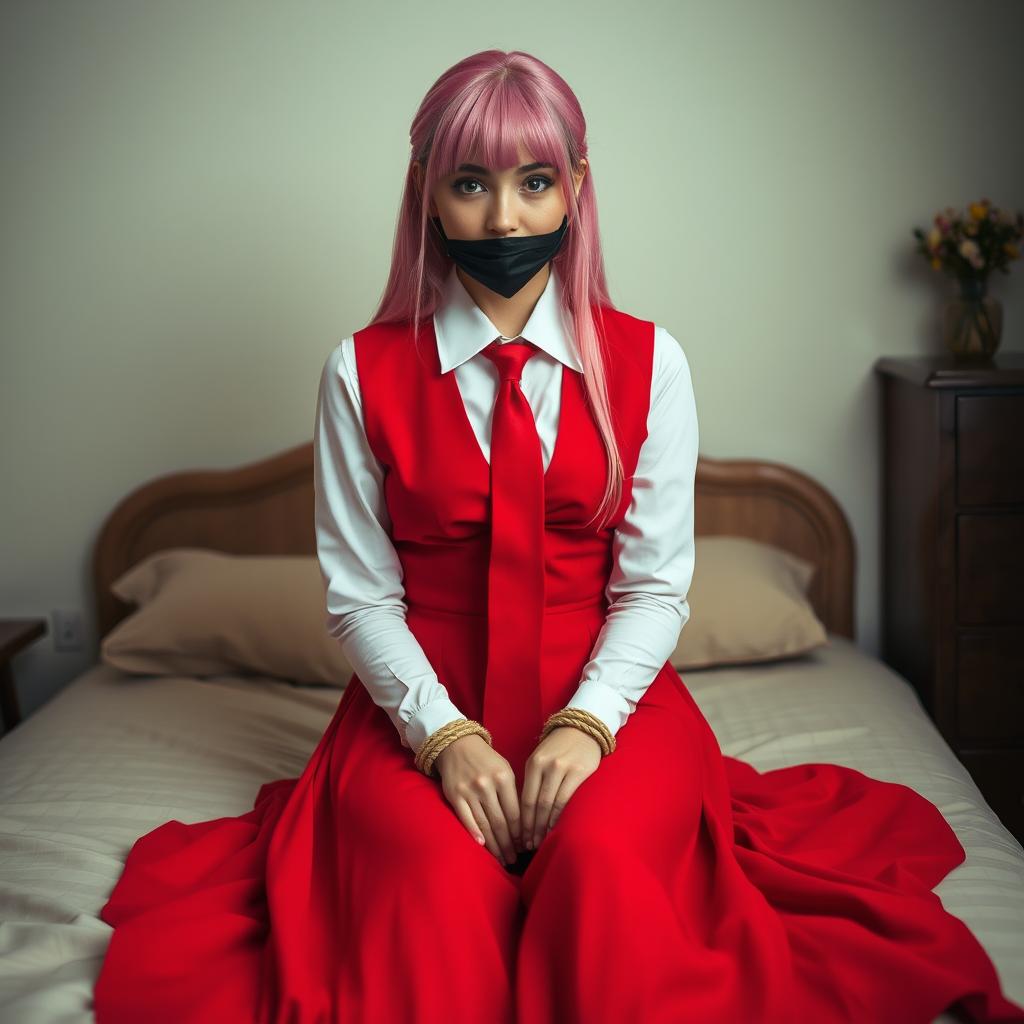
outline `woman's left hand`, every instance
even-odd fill
[[[571,726],[560,726],[551,730],[532,752],[525,765],[523,790],[520,799],[521,834],[524,846],[528,849],[535,849],[557,821],[562,810],[581,783],[597,770],[602,758],[602,749],[597,740],[584,731]]]

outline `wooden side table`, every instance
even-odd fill
[[[989,804],[1019,841],[1024,837],[1024,609],[1024,353],[997,354],[992,363],[971,366],[946,357],[883,358],[874,367],[882,382],[883,426],[883,658],[913,683],[940,731],[975,780]]]
[[[28,619],[0,619],[0,714],[2,714],[4,734],[22,722],[10,663],[15,655],[48,632],[47,620],[40,618]]]

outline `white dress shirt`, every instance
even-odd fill
[[[405,747],[417,752],[429,735],[450,721],[466,717],[453,703],[407,623],[401,563],[390,537],[391,524],[383,493],[383,473],[365,435],[353,337],[347,337],[329,353],[321,375],[314,428],[315,527],[319,562],[326,589],[327,627],[375,702],[387,712]],[[698,421],[688,362],[681,346],[666,330],[656,325],[648,433],[639,455],[628,512],[613,536],[613,568],[605,591],[609,602],[606,620],[569,706],[591,711],[616,734],[673,651],[689,615],[687,596],[694,568],[694,481],[698,450]],[[489,462],[491,419],[499,385],[497,367],[479,352],[501,335],[467,292],[453,267],[434,320],[441,372],[454,372],[477,442]],[[520,336],[540,349],[524,366],[521,387],[535,416],[545,468],[550,461],[558,429],[563,372],[583,372],[568,315],[558,300],[554,267],[547,284]]]

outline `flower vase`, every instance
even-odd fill
[[[958,294],[947,301],[943,313],[943,339],[946,347],[957,360],[989,360],[1000,345],[1002,329],[1002,306],[999,300],[986,294],[986,280],[981,278],[960,278],[958,282]]]

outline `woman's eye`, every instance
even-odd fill
[[[553,185],[552,180],[545,176],[541,175],[537,175],[527,179],[527,183],[537,181],[545,184],[545,188],[533,190],[527,190],[537,192],[544,191]]]

